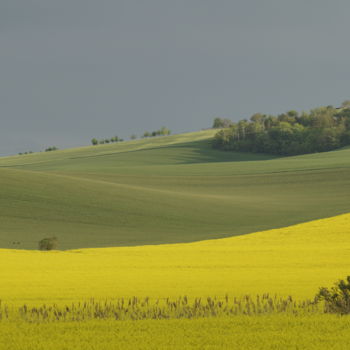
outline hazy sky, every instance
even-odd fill
[[[338,105],[344,100],[350,98],[350,0],[125,0],[1,0],[0,8],[0,155],[29,150],[37,151],[53,144],[61,148],[89,144],[91,137],[103,138],[117,135],[127,138],[131,133],[141,134],[146,130],[156,129],[164,125],[176,133],[209,127],[216,115],[236,120],[248,117],[255,112],[278,113],[291,109],[303,110],[322,105]]]

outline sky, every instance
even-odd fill
[[[323,105],[337,106],[350,97],[350,0],[101,0],[0,0],[0,155],[8,155],[31,150],[38,151],[50,146],[65,148],[90,144],[91,137],[104,138],[117,135],[126,139],[132,134],[138,135],[166,126],[176,133],[199,130],[210,127],[215,116],[237,120],[250,117],[255,112],[277,114],[291,109],[304,110]]]

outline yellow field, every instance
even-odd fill
[[[350,213],[340,216],[273,230],[225,239],[213,240],[187,244],[93,249],[48,252],[11,250],[0,250],[0,298],[7,303],[23,303],[64,302],[89,298],[109,298],[135,296],[157,298],[183,295],[194,296],[214,296],[251,294],[268,292],[283,295],[292,295],[297,298],[305,298],[314,296],[320,286],[333,284],[333,282],[350,274]]]
[[[0,350],[7,350],[224,350],[348,350],[350,342],[350,318],[327,314],[298,317],[283,314],[251,317],[243,316],[221,318],[154,320],[132,321],[118,321],[108,320],[102,321],[43,323],[38,324],[19,322],[15,323],[5,322],[0,323]]]

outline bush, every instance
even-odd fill
[[[329,289],[324,287],[320,288],[320,290],[316,297],[316,300],[321,301],[322,299],[325,303],[325,313],[337,313],[342,315],[346,314],[350,314],[350,276],[348,276],[345,282],[343,279],[336,283],[333,287]]]
[[[99,141],[95,138],[94,137],[91,141],[92,145],[98,145]]]
[[[39,250],[45,250],[47,251],[57,249],[58,243],[58,241],[56,237],[53,237],[49,238],[45,238],[39,241]]]
[[[45,152],[55,151],[59,149],[55,146],[52,146],[47,148],[46,147]]]

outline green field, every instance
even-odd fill
[[[216,151],[211,148],[210,139],[214,134],[214,129],[200,132],[58,151],[0,158],[0,248],[36,249],[38,240],[48,236],[57,236],[62,249],[89,247],[118,246],[186,242],[232,236],[284,226],[350,212],[350,149],[292,157],[278,158],[265,155]]]

